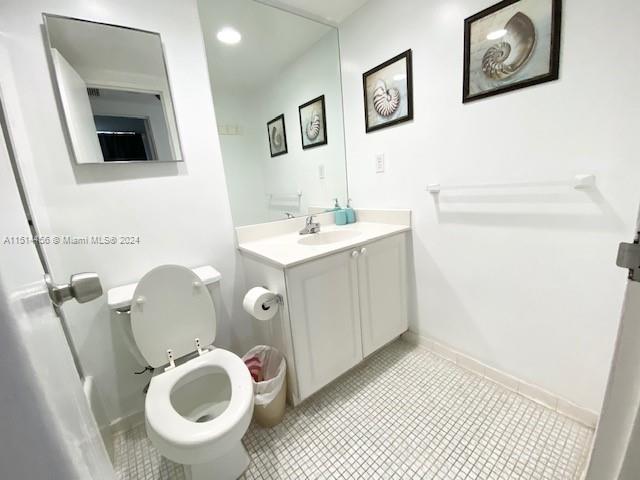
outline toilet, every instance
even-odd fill
[[[145,399],[145,416],[147,435],[157,450],[168,459],[185,465],[186,474],[194,480],[226,480],[237,479],[249,465],[249,457],[241,441],[249,425],[253,409],[253,386],[250,374],[241,358],[231,352],[212,346],[216,332],[216,315],[212,298],[207,287],[193,271],[182,266],[164,265],[151,270],[137,283],[131,304],[130,317],[133,337],[142,356],[155,370]]]

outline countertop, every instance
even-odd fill
[[[321,233],[339,231],[352,231],[358,233],[352,237],[326,244],[314,245],[299,244],[315,234],[300,235],[297,231],[239,243],[238,247],[241,252],[258,258],[275,265],[285,268],[291,267],[312,260],[356,247],[369,242],[411,230],[409,225],[376,222],[360,221],[352,224],[341,226],[330,224],[321,226]]]

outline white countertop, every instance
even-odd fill
[[[321,257],[359,246],[372,241],[411,230],[410,224],[404,222],[396,223],[386,223],[375,221],[359,221],[352,224],[341,226],[333,224],[322,224],[321,233],[346,230],[356,232],[357,235],[331,243],[315,245],[307,245],[299,243],[314,235],[300,235],[297,230],[271,236],[241,242],[237,245],[240,251],[284,268],[290,267]]]

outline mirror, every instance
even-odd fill
[[[55,84],[64,115],[67,134],[77,164],[104,164],[159,161],[182,161],[182,156],[160,35],[156,33],[59,16],[43,14]]]
[[[210,75],[215,111],[233,218],[236,226],[261,223],[320,212],[332,207],[336,197],[342,207],[347,201],[347,185],[338,32],[334,28],[252,0],[199,0],[198,4]]]

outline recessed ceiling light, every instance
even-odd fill
[[[218,31],[216,37],[220,42],[231,45],[236,44],[240,42],[242,37],[238,31],[231,27],[225,27]]]
[[[489,33],[486,38],[489,40],[495,40],[501,38],[507,34],[507,30],[505,29],[500,29]]]

